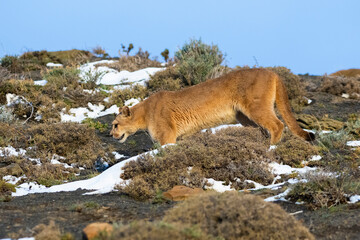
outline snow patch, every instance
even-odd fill
[[[360,147],[360,141],[348,141],[347,144],[347,146],[356,147]]]
[[[59,63],[54,63],[50,62],[45,65],[48,67],[63,67],[63,65]]]
[[[48,81],[46,80],[36,80],[38,81],[34,81],[34,85],[45,86],[46,85]]]
[[[20,185],[16,188],[16,192],[11,195],[14,196],[21,196],[34,193],[45,193],[67,191],[74,191],[78,189],[91,190],[94,191],[85,194],[102,194],[114,191],[115,185],[125,182],[125,183],[129,182],[124,180],[119,176],[123,173],[122,169],[126,163],[131,161],[135,161],[140,155],[130,158],[114,165],[103,172],[97,176],[89,179],[77,181],[72,182],[59,185],[55,185],[51,187],[47,188],[45,186],[34,183],[25,183]],[[158,150],[154,150],[143,154],[156,154]]]
[[[90,75],[94,76],[98,74],[102,74],[99,78],[99,84],[110,85],[128,84],[132,84],[136,83],[145,86],[146,82],[151,78],[149,77],[157,72],[165,70],[165,68],[159,68],[151,67],[131,72],[125,70],[120,72],[114,69],[108,67],[102,66],[97,67],[94,65],[101,64],[108,64],[116,62],[112,60],[102,60],[96,62],[88,63],[80,66],[80,78],[86,79],[90,73]],[[127,85],[128,88],[131,85]]]
[[[211,178],[207,179],[206,179],[208,183],[212,185],[212,186],[206,188],[211,189],[212,189],[218,192],[233,191],[235,190],[230,187],[230,183],[229,185],[224,185],[225,182],[221,181],[217,181]]]
[[[68,121],[72,122],[76,122],[80,123],[87,118],[96,118],[110,114],[117,114],[118,112],[118,108],[116,105],[112,105],[109,109],[104,110],[105,106],[101,105],[103,104],[96,105],[89,103],[88,104],[88,108],[81,107],[77,108],[72,108],[69,110],[70,114],[67,114],[63,112],[60,113],[62,122],[68,122]]]

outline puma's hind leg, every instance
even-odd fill
[[[256,104],[256,105],[251,106],[248,116],[252,120],[269,131],[271,136],[271,144],[275,144],[279,142],[281,139],[282,133],[284,128],[284,124],[278,119],[274,111],[273,107],[267,107],[267,108],[260,104]]]

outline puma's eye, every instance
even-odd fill
[[[118,126],[118,124],[116,124],[115,123],[114,128],[117,128]]]

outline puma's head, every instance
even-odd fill
[[[124,143],[128,137],[129,136],[135,133],[138,129],[136,125],[133,120],[133,114],[130,108],[126,106],[122,108],[119,108],[119,113],[116,117],[114,121],[112,123],[112,129],[110,133],[115,139],[119,139],[120,143]]]

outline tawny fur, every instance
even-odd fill
[[[287,125],[293,133],[307,140],[312,140],[314,137],[299,127],[291,111],[285,87],[278,75],[266,69],[248,69],[235,71],[215,79],[211,79],[200,84],[177,91],[164,91],[154,94],[145,100],[131,108],[126,107],[120,108],[120,113],[113,122],[113,128],[111,132],[114,138],[119,138],[122,143],[130,135],[141,129],[148,131],[153,139],[159,141],[161,145],[169,143],[175,143],[179,136],[192,134],[202,129],[216,126],[222,124],[235,123],[242,120],[238,116],[245,116],[252,121],[269,131],[271,135],[271,144],[275,144],[280,141],[284,125],[277,117],[274,110],[274,103],[276,102],[278,109]]]

